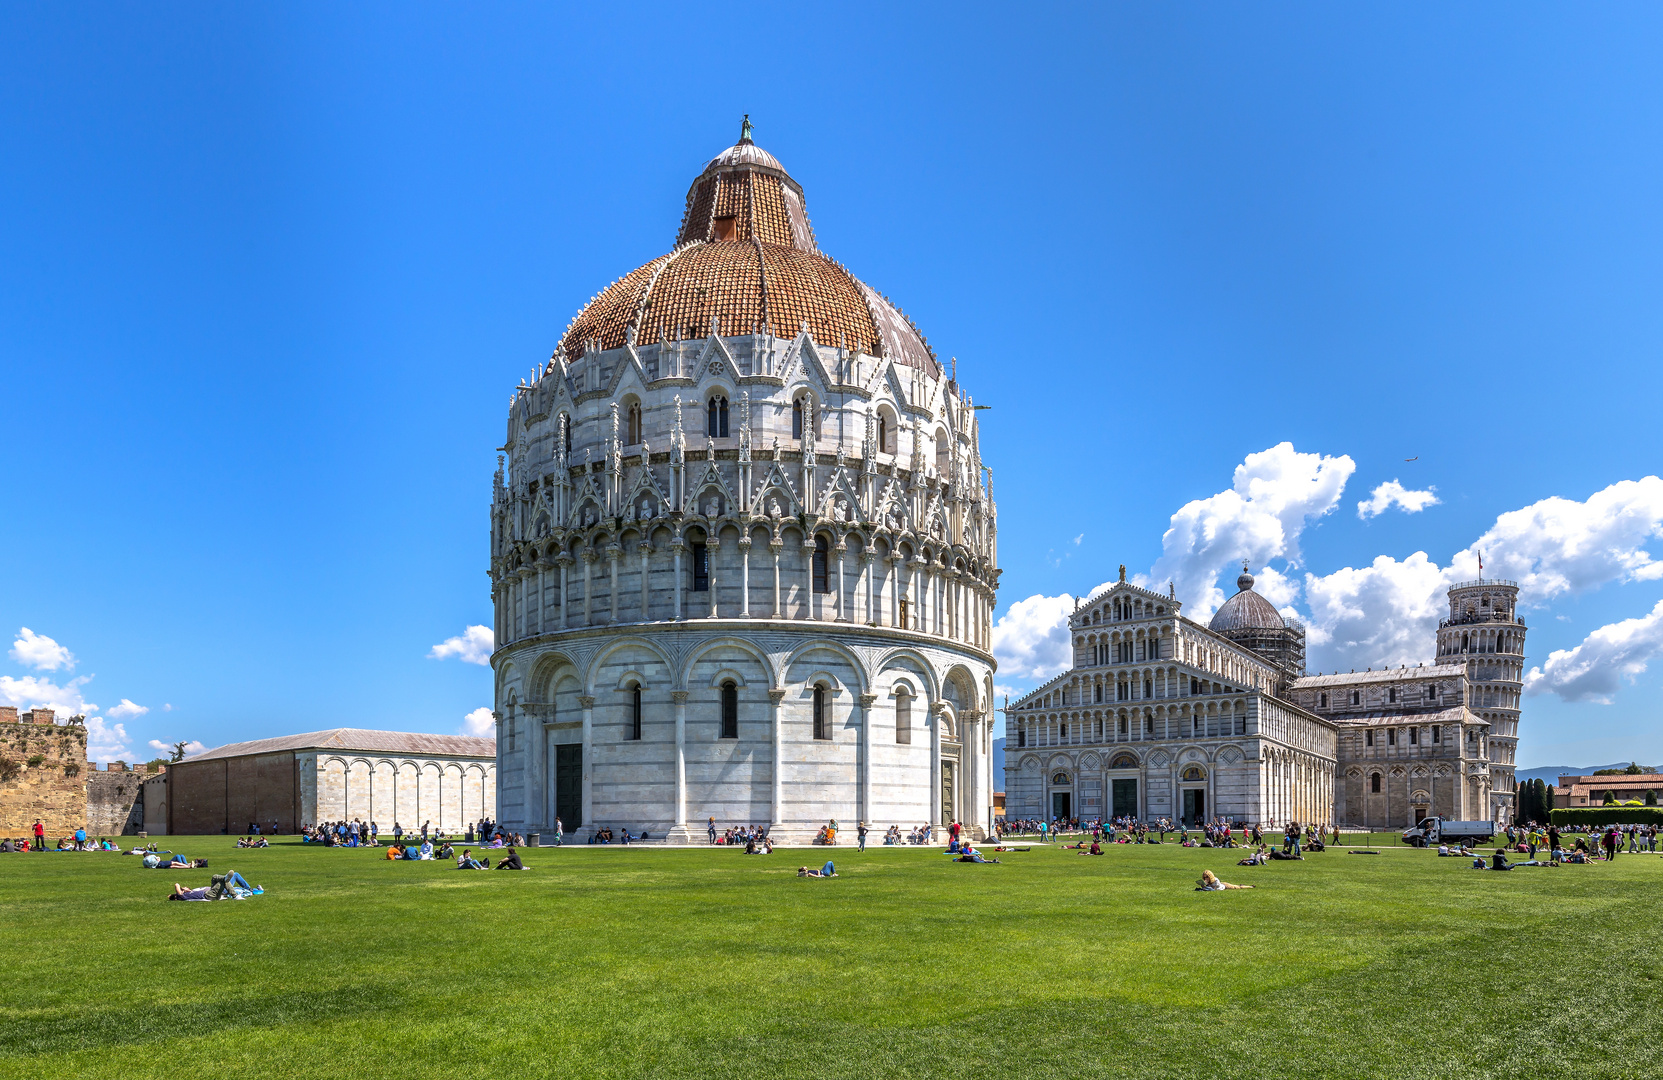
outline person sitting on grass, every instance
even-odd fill
[[[515,848],[511,846],[507,849],[507,855],[499,861],[496,867],[497,870],[521,870],[525,868]]]
[[[405,850],[397,840],[386,848],[385,857],[388,860],[399,860],[405,858]]]
[[[1217,877],[1211,870],[1204,870],[1201,878],[1198,883],[1196,891],[1217,891],[1247,889],[1251,889],[1256,886],[1234,884],[1223,881]]]
[[[832,861],[828,861],[820,870],[811,870],[805,866],[799,867],[798,874],[799,878],[830,878],[838,876]]]
[[[429,861],[434,860],[434,848],[432,842],[428,840],[424,840],[420,846],[417,856],[418,860]]]
[[[1094,837],[1090,844],[1089,849],[1081,849],[1079,853],[1085,855],[1102,855],[1103,851],[1098,840]]]
[[[1260,844],[1257,850],[1251,852],[1244,858],[1238,861],[1237,865],[1248,866],[1262,865],[1268,861],[1269,855],[1265,845]]]
[[[472,857],[471,849],[465,849],[457,861],[457,870],[484,870],[490,868],[485,864],[480,862]]]

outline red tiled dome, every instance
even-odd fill
[[[765,333],[792,338],[806,325],[816,343],[895,358],[896,362],[938,375],[941,369],[923,337],[896,307],[817,249],[801,189],[774,157],[751,143],[748,120],[739,143],[714,158],[691,186],[675,250],[635,270],[607,288],[579,313],[560,344],[568,357],[580,356],[588,347],[611,350],[632,340],[639,344],[707,336],[715,318],[717,333],[724,336]]]

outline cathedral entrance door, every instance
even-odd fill
[[[582,825],[582,744],[562,744],[555,747],[555,769],[556,813],[560,818],[564,829],[569,832]]]
[[[1183,793],[1183,822],[1192,827],[1198,826],[1204,823],[1206,814],[1205,795],[1205,789],[1185,789]]]
[[[1138,781],[1134,779],[1113,779],[1112,784],[1112,799],[1111,816],[1115,818],[1138,816]]]
[[[1051,797],[1052,805],[1052,819],[1067,819],[1071,817],[1071,800],[1069,792],[1053,792]]]

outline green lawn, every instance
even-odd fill
[[[1623,856],[1614,864],[1484,874],[1426,852],[1386,847],[1379,856],[1315,855],[1305,862],[1238,869],[1231,851],[1122,845],[1100,859],[1039,847],[996,866],[960,865],[925,849],[835,850],[839,880],[797,880],[794,869],[826,854],[784,850],[765,858],[719,849],[574,848],[528,852],[529,872],[462,873],[438,863],[386,863],[375,850],[315,849],[284,841],[268,851],[235,851],[227,838],[167,838],[175,849],[242,872],[269,894],[244,902],[165,904],[172,882],[206,883],[208,871],[144,871],[133,856],[35,853],[0,857],[0,907],[9,930],[0,944],[0,1075],[57,1077],[772,1076],[1239,1077],[1654,1076],[1662,1004],[1656,932],[1659,856]],[[1256,891],[1196,894],[1192,882],[1207,867]]]

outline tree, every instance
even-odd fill
[[[172,762],[180,762],[186,755],[187,741],[181,740],[173,745],[170,760]]]
[[[1605,791],[1602,805],[1612,806],[1616,804],[1613,791]]]
[[[1645,805],[1654,807],[1658,805],[1657,792],[1654,790],[1647,790],[1645,798]]]

